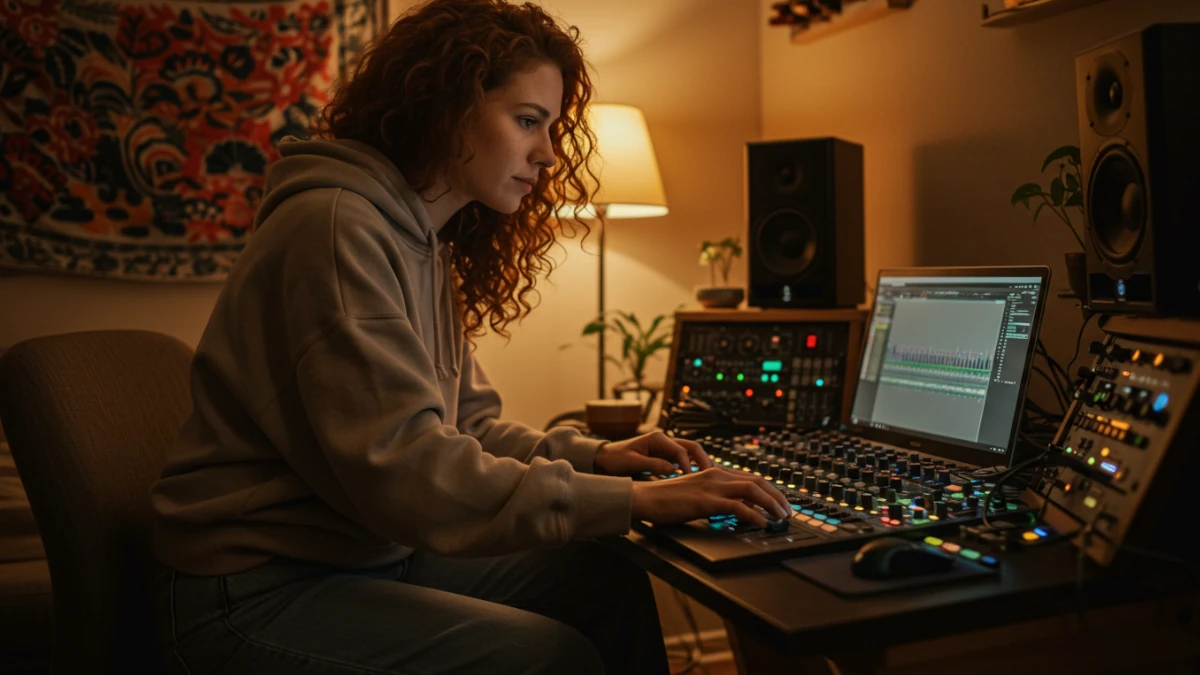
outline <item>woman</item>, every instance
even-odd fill
[[[785,516],[786,500],[760,478],[715,469],[697,444],[655,434],[605,445],[563,428],[544,433],[499,418],[500,400],[473,358],[470,338],[527,314],[535,277],[548,269],[557,208],[588,200],[580,177],[592,139],[582,113],[592,94],[575,28],[565,31],[537,7],[494,0],[436,0],[405,15],[377,42],[325,111],[315,139],[283,141],[258,212],[255,233],[230,275],[197,349],[192,374],[193,409],[151,494],[156,518],[155,555],[167,568],[159,582],[159,621],[169,664],[185,673],[666,673],[666,656],[647,576],[587,538],[627,532],[633,518],[666,524],[730,511],[762,523],[753,503]],[[644,471],[669,472],[672,463],[705,469],[677,480],[634,483],[628,476]]]

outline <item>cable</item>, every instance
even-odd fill
[[[1075,361],[1078,357],[1080,353],[1082,336],[1093,315],[1089,315],[1082,324],[1077,336],[1076,343],[1076,348],[1071,360],[1067,363],[1067,373],[1074,365]]]
[[[1050,384],[1056,400],[1062,413],[1065,414],[1068,405],[1066,396],[1059,389],[1058,383],[1039,366],[1034,365],[1031,370],[1040,375],[1047,380]]]
[[[679,590],[671,587],[692,632],[694,640],[694,648],[689,649],[688,661],[680,671],[673,671],[672,675],[684,675],[700,667],[702,672],[708,672],[700,665],[703,655],[702,640],[699,632],[698,625],[685,597]]]
[[[984,500],[982,518],[982,524],[986,527],[991,527],[988,519],[988,515],[993,496],[1002,489],[1003,483],[1026,468],[1045,458],[1049,452],[1049,447],[1047,449],[1035,456],[1018,464],[999,476]]]

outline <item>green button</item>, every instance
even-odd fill
[[[945,542],[941,539],[933,536],[929,536],[924,539],[924,542],[930,546],[939,547]]]
[[[903,499],[898,499],[898,503],[903,505],[908,506],[911,504],[911,499],[905,498]]]
[[[913,519],[910,524],[917,525],[921,525],[930,523],[931,521],[927,519]]]
[[[970,560],[977,560],[981,558],[981,553],[977,551],[970,549],[963,548],[965,549],[960,550],[959,555]]]

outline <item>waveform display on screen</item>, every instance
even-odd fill
[[[971,350],[951,349],[934,349],[901,345],[889,345],[886,361],[894,363],[938,369],[954,369],[984,373],[990,373],[992,366],[992,355]]]

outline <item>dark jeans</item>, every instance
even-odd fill
[[[242,573],[215,577],[196,577],[167,569],[155,587],[156,612],[172,672],[190,674],[406,674],[464,673],[667,674],[668,667],[661,629],[648,578],[641,570],[600,544],[582,540],[557,549],[541,550],[493,558],[451,559],[418,552],[403,562],[379,568],[352,570],[282,559]]]

